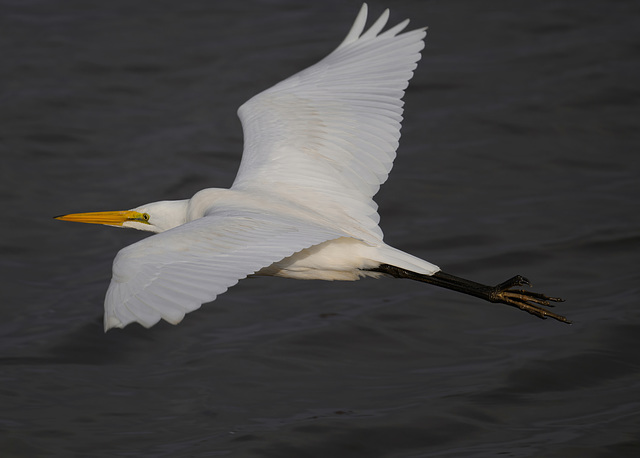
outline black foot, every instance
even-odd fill
[[[513,306],[542,318],[550,317],[566,323],[571,323],[568,319],[563,316],[554,313],[541,306],[549,307],[554,305],[550,302],[563,302],[564,300],[560,298],[546,296],[546,295],[520,289],[512,289],[521,286],[531,286],[531,283],[524,277],[520,276],[516,276],[492,288],[489,293],[489,298],[490,302],[503,303]]]

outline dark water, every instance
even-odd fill
[[[205,186],[230,186],[238,166],[243,136],[234,110],[250,96],[323,57],[341,41],[357,12],[359,2],[230,1],[14,1],[0,1],[0,57],[1,242],[0,453],[1,457],[70,456],[114,457],[235,456],[260,457],[541,457],[640,456],[640,217],[639,206],[640,5],[635,1],[393,1],[392,22],[410,17],[414,26],[430,25],[427,48],[407,95],[403,138],[393,174],[378,196],[387,241],[462,276],[493,284],[518,273],[530,277],[539,290],[568,299],[559,310],[575,322],[569,326],[424,285],[392,280],[331,283],[268,279],[246,280],[175,327],[163,323],[147,331],[136,325],[102,334],[102,302],[115,252],[144,235],[136,232],[58,222],[50,216],[79,211],[122,209],[161,199],[186,198]],[[371,4],[375,16],[387,5]]]

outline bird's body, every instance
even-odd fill
[[[362,277],[391,276],[419,280],[518,307],[543,317],[567,320],[540,307],[556,299],[511,288],[527,282],[520,276],[495,287],[487,287],[442,273],[436,265],[385,244],[379,222],[374,196],[389,175],[398,146],[404,91],[420,57],[426,31],[422,29],[401,33],[408,20],[382,32],[388,18],[388,10],[365,32],[367,9],[364,4],[351,30],[339,47],[323,60],[252,98],[238,110],[245,136],[245,146],[238,174],[230,189],[205,189],[186,200],[157,202],[126,211],[66,215],[58,219],[129,227],[158,233],[121,250],[114,261],[112,279],[105,301],[105,330],[137,322],[149,328],[161,319],[176,324],[188,313],[211,301],[247,275],[267,275],[298,279],[356,280]]]

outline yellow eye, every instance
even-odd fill
[[[148,213],[141,213],[133,211],[130,212],[131,215],[128,218],[129,221],[133,221],[142,223],[147,224],[149,224],[150,216]]]

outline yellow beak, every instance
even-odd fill
[[[149,215],[145,213],[141,213],[134,211],[109,211],[107,212],[101,212],[79,213],[64,215],[55,217],[55,219],[66,221],[108,225],[117,226],[121,226],[128,221],[133,221],[148,224]]]

